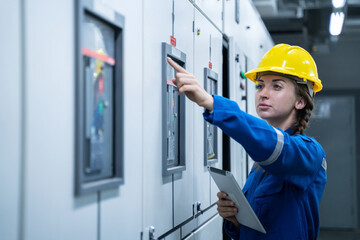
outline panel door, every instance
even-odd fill
[[[201,228],[196,231],[194,235],[196,235],[191,239],[198,240],[204,240],[202,239],[211,240],[217,240],[222,239],[222,230],[223,220],[220,216],[216,216],[209,221]]]
[[[225,0],[224,3],[224,9],[223,32],[228,36],[234,36],[234,34],[235,30],[239,31],[240,15],[240,0]],[[238,22],[236,21],[238,18]]]
[[[144,40],[140,37],[133,37],[142,35],[142,28],[143,18],[132,13],[142,10],[142,0],[137,0],[129,2],[122,0],[106,0],[104,5],[123,15],[125,19],[124,38],[124,50],[123,54],[124,68],[123,78],[124,94],[124,150],[123,154],[124,158],[124,183],[119,188],[102,191],[100,196],[101,200],[101,210],[100,214],[101,222],[100,239],[113,240],[122,239],[138,239],[142,230],[142,207],[143,165],[142,159],[143,155],[143,120],[144,116],[141,110],[143,106],[143,62],[138,59],[143,59],[143,50],[141,47]]]
[[[191,4],[186,1],[173,1],[163,0],[154,2],[144,1],[144,54],[143,109],[144,118],[143,129],[143,184],[143,230],[154,225],[157,237],[168,231],[191,214],[192,216],[192,189],[191,180],[192,162],[187,149],[186,152],[186,170],[181,173],[164,176],[162,174],[162,79],[162,56],[161,43],[164,42],[170,44],[170,36],[174,34],[176,41],[176,47],[187,55],[186,69],[191,72],[192,68],[193,33],[192,31],[193,9]],[[186,131],[187,135],[191,129],[191,104],[187,101],[185,105],[186,109]],[[189,136],[186,136],[186,147],[191,150]],[[172,19],[173,8],[174,10],[174,26]],[[187,9],[182,11],[179,9]]]
[[[193,139],[193,113],[194,103],[186,98],[185,106],[186,108],[186,128],[185,132],[186,140],[185,146],[186,152],[185,154],[186,158],[186,170],[179,174],[174,174],[174,222],[175,226],[179,224],[192,216],[193,212],[193,177],[194,173],[193,168],[193,154],[194,150]],[[179,0],[174,0],[174,6],[175,12],[174,35],[177,40],[177,48],[186,53],[187,57],[186,67],[189,72],[193,72],[193,39],[194,35],[193,31],[194,11],[194,7],[189,1]],[[182,231],[183,237],[186,233]]]
[[[195,24],[194,75],[202,86],[204,86],[204,68],[209,66],[210,60],[212,64],[212,70],[217,73],[219,77],[218,86],[218,96],[222,91],[222,84],[221,80],[222,72],[222,37],[220,32],[210,24],[204,16],[195,9]],[[194,108],[194,129],[193,133],[194,141],[194,202],[200,202],[202,210],[206,208],[216,201],[217,188],[214,183],[209,174],[206,166],[204,166],[204,125],[205,123],[202,115],[204,109],[196,105]],[[218,151],[219,161],[211,166],[222,168],[222,161],[220,156],[222,156],[222,137],[222,133],[219,129],[218,134]],[[203,217],[199,216],[199,222],[203,221]]]
[[[242,111],[246,111],[247,105],[247,100],[243,98],[246,97],[246,80],[241,77],[241,72],[244,72],[245,60],[245,55],[241,51],[239,46],[237,42],[235,42],[235,38],[231,38],[232,40],[230,46],[232,48],[230,52],[230,69],[232,77],[232,80],[230,84],[230,96],[232,100],[236,101]],[[233,139],[231,139],[231,171],[241,187],[244,185],[246,178],[246,153],[243,147],[237,142]]]
[[[223,1],[217,0],[195,0],[195,3],[201,10],[216,26],[220,31],[222,28],[222,17]]]
[[[1,113],[0,122],[0,130],[2,133],[2,137],[0,141],[0,189],[2,196],[0,207],[0,230],[2,238],[12,240],[18,239],[18,232],[20,232],[19,219],[19,209],[21,197],[20,193],[21,165],[21,160],[22,146],[21,141],[22,131],[22,117],[23,105],[21,101],[22,97],[22,78],[21,74],[22,70],[21,57],[23,53],[20,52],[19,46],[21,46],[21,15],[20,8],[21,2],[17,0],[8,2],[1,4],[5,7],[0,8],[0,30],[5,37],[1,38],[0,50],[5,57],[1,58],[2,74],[3,76],[1,82],[4,87],[1,92],[0,99],[1,103],[0,108]]]
[[[26,86],[24,86],[25,96],[25,139],[24,153],[25,159],[24,174],[24,240],[51,239],[57,240],[64,239],[86,239],[93,240],[97,238],[98,199],[96,193],[86,195],[79,197],[74,197],[74,193],[75,139],[74,131],[75,125],[75,94],[74,32],[74,1],[43,2],[35,1],[27,1],[25,5],[25,37],[26,41],[25,54],[25,78]]]

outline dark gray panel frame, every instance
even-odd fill
[[[218,162],[218,139],[217,132],[218,130],[216,126],[214,126],[214,150],[215,158],[211,159],[208,159],[208,157],[207,140],[208,131],[207,124],[208,124],[204,119],[204,166],[207,166],[214,163]],[[212,70],[208,68],[204,68],[204,87],[207,92],[212,95],[214,94],[217,95],[218,89],[218,74]],[[210,92],[210,86],[208,86],[208,80],[213,81],[215,86],[215,90],[214,88],[212,92]]]
[[[178,121],[179,129],[176,136],[178,139],[177,149],[176,166],[168,166],[167,161],[168,158],[167,153],[167,134],[168,130],[167,125],[167,111],[168,107],[167,90],[167,80],[171,81],[171,79],[167,79],[167,71],[168,67],[167,57],[169,57],[179,64],[181,66],[186,69],[186,54],[182,52],[178,49],[167,43],[163,42],[162,45],[162,60],[161,58],[162,66],[162,105],[163,109],[162,114],[162,172],[163,176],[169,175],[180,172],[186,170],[186,164],[185,153],[186,153],[185,144],[185,94],[180,95],[182,96],[177,96],[179,107],[179,116]]]
[[[123,16],[114,11],[110,17],[98,11],[94,7],[94,0],[80,0],[75,2],[75,75],[75,99],[76,103],[75,112],[75,187],[75,195],[81,195],[87,193],[94,192],[110,188],[115,188],[124,183],[124,177],[123,166],[124,162],[123,155],[123,144],[124,140],[123,131],[124,127],[123,116],[123,49],[123,32],[125,24],[125,20]],[[113,118],[112,125],[113,130],[112,151],[112,162],[113,176],[90,181],[85,174],[86,150],[86,137],[85,96],[85,86],[83,70],[84,66],[82,52],[82,45],[81,27],[86,15],[91,16],[114,29],[115,35],[114,43],[115,47],[115,55],[116,63],[113,69],[114,73],[112,81],[113,82],[112,101]]]
[[[240,5],[239,7],[240,3],[240,0],[235,0],[235,21],[238,25],[240,22]]]

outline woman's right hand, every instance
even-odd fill
[[[237,229],[237,226],[238,228],[240,224],[235,217],[238,211],[239,210],[235,207],[235,203],[233,201],[226,199],[227,195],[227,194],[223,192],[219,192],[218,191],[217,196],[219,199],[217,202],[217,209],[219,213],[220,216],[227,220],[231,221]]]
[[[167,60],[170,65],[176,70],[176,78],[172,79],[173,83],[177,86],[180,96],[184,92],[190,100],[207,109],[210,111],[213,111],[213,103],[214,101],[212,96],[205,91],[205,90],[199,83],[195,76],[188,72],[169,57],[168,56]]]

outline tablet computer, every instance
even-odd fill
[[[250,205],[237,182],[231,172],[223,170],[208,166],[209,173],[214,180],[220,191],[227,193],[228,195],[227,199],[232,200],[235,204],[238,209],[238,214],[237,212],[236,218],[240,224],[248,227],[263,233],[266,234],[266,232],[264,228],[256,215]]]

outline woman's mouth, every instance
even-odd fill
[[[267,104],[261,103],[258,105],[258,108],[261,110],[266,110],[270,108],[271,106]]]

